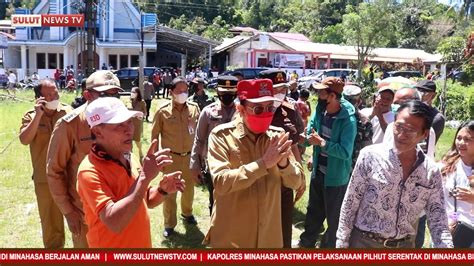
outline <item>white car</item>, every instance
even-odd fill
[[[326,69],[322,70],[317,70],[314,73],[304,77],[298,79],[298,87],[301,89],[311,89],[311,87],[312,83],[317,82],[321,82],[323,78],[330,77],[339,77],[343,76],[347,79],[352,76],[355,77],[357,76],[357,70],[351,69]]]

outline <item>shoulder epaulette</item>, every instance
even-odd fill
[[[81,113],[85,111],[87,104],[84,104],[79,107],[75,109],[69,113],[62,117],[63,120],[68,123],[72,121],[75,118]]]
[[[221,124],[215,127],[212,131],[213,133],[217,133],[218,132],[226,129],[235,128],[235,124],[233,122],[229,122],[227,123]]]

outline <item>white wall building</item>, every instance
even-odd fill
[[[74,27],[46,27],[42,28],[18,27],[16,31],[16,40],[8,41],[8,48],[5,52],[4,65],[7,69],[16,68],[20,80],[26,75],[30,75],[37,70],[41,77],[52,76],[56,68],[63,68],[68,65],[73,65],[75,70],[79,68],[81,52],[85,53],[85,33]],[[137,7],[130,0],[99,0],[97,5],[96,38],[96,68],[100,69],[104,62],[108,67],[109,63],[115,69],[139,65],[141,15]],[[177,65],[181,59],[181,54],[169,51],[164,51],[157,56],[156,49],[156,35],[153,31],[157,21],[155,14],[148,14],[144,13],[144,26],[151,30],[145,33],[144,50],[145,66],[153,66],[158,62],[163,65]],[[42,0],[31,10],[17,9],[15,14],[77,14],[77,4],[84,1],[48,0]]]

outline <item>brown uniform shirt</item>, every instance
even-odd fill
[[[56,112],[51,116],[45,114],[41,117],[35,137],[29,145],[32,164],[33,170],[33,179],[35,183],[47,183],[46,172],[46,161],[48,148],[50,140],[54,127],[55,123],[62,117],[72,110],[71,106],[61,104]],[[24,128],[28,126],[33,120],[36,114],[35,110],[30,110],[24,114],[22,120],[22,124],[20,128],[20,132]]]
[[[199,108],[196,103],[186,102],[182,110],[178,110],[177,106],[172,100],[159,107],[154,117],[152,129],[152,140],[161,136],[160,143],[162,148],[170,148],[172,152],[179,153],[186,153],[191,151],[195,134],[197,122],[199,115]]]
[[[236,109],[234,105],[227,107],[223,107],[220,102],[215,102],[204,108],[200,114],[193,146],[191,155],[190,166],[191,170],[199,170],[199,171],[205,167],[205,160],[207,159],[208,141],[209,136],[211,131],[218,125],[230,122],[235,114]]]
[[[281,186],[297,189],[303,180],[303,170],[300,164],[291,155],[289,165],[283,170],[276,166],[266,170],[262,158],[270,142],[270,138],[284,133],[282,129],[271,126],[265,134],[255,135],[247,130],[240,115],[233,121],[216,127],[212,132],[209,138],[209,148],[208,161],[213,181],[215,202],[211,217],[211,225],[205,240],[212,248],[283,248],[281,217]]]
[[[77,171],[81,162],[88,153],[92,145],[92,141],[91,132],[85,116],[86,103],[65,116],[56,123],[51,139],[48,151],[47,160],[47,177],[51,193],[56,203],[63,214],[67,214],[71,212],[74,206],[82,210],[82,204],[76,189],[77,177]]]

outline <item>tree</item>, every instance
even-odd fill
[[[229,31],[230,26],[227,24],[225,20],[223,20],[221,16],[216,16],[218,17],[214,18],[213,23],[207,27],[203,34],[204,37],[218,41],[222,41],[225,37],[229,37],[232,36]]]
[[[349,6],[348,10],[349,12],[343,16],[343,21],[344,35],[346,39],[346,43],[350,45],[354,45],[357,51],[358,57],[358,74],[360,78],[362,68],[367,58],[375,47],[383,47],[388,43],[391,34],[395,33],[394,16],[391,12],[393,6],[393,2],[386,0],[376,0],[371,4],[363,2],[356,7]]]
[[[465,39],[461,37],[448,37],[440,42],[438,47],[437,50],[442,56],[442,61],[445,63],[452,64],[456,66],[458,66],[461,64],[464,57]]]

